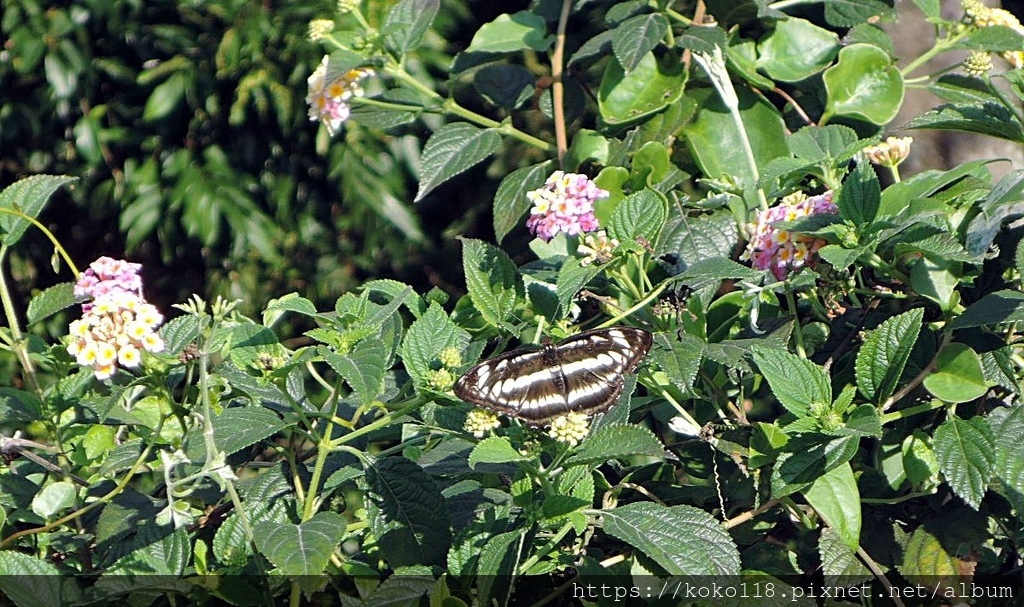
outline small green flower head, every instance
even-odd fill
[[[443,367],[451,369],[452,368],[456,368],[462,364],[462,356],[460,351],[454,347],[446,347],[440,352],[439,359]]]
[[[440,392],[447,392],[453,387],[456,377],[448,370],[444,368],[430,371],[428,381],[428,386],[433,390]]]
[[[564,416],[556,418],[552,421],[548,434],[557,441],[567,444],[572,447],[577,446],[587,435],[589,431],[589,420],[587,415],[576,412],[572,412]]]
[[[464,426],[464,429],[478,438],[482,438],[490,433],[494,430],[500,427],[500,421],[495,413],[483,409],[475,408],[468,413]]]

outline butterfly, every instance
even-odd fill
[[[613,327],[582,332],[558,343],[516,350],[482,362],[469,370],[454,385],[454,393],[466,402],[520,419],[532,425],[540,425],[571,412],[590,414],[606,411],[618,398],[624,387],[624,375],[632,373],[644,358],[652,345],[653,335],[646,330],[630,327]]]

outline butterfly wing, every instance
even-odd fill
[[[518,350],[486,361],[472,368],[455,383],[454,392],[462,399],[473,404],[522,419],[528,423],[538,425],[573,411],[591,414],[607,410],[615,402],[623,389],[624,375],[633,372],[646,355],[652,343],[652,334],[641,329],[626,327],[616,327],[580,333],[556,345],[547,345],[540,349]]]

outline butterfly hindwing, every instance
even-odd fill
[[[614,327],[581,333],[557,344],[511,352],[480,363],[460,378],[454,388],[456,395],[468,402],[538,425],[573,411],[591,414],[607,410],[617,399],[623,389],[624,375],[633,372],[645,356],[652,343],[652,335],[645,330],[628,327]]]

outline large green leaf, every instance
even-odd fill
[[[439,353],[446,348],[453,347],[460,351],[464,351],[470,340],[469,334],[454,323],[436,302],[418,319],[407,330],[400,350],[405,369],[413,379],[415,385],[421,389],[429,384],[432,370],[440,364]]]
[[[381,31],[387,45],[396,55],[400,55],[416,47],[425,35],[438,11],[440,6],[440,0],[401,0],[390,10],[381,27]]]
[[[947,402],[957,403],[970,401],[980,397],[988,390],[988,383],[985,377],[980,358],[976,352],[965,344],[953,342],[945,346],[936,358],[933,371],[924,379],[923,385],[933,395]]]
[[[1024,514],[1024,405],[1018,403],[1007,409],[1000,408],[994,411],[989,420],[995,440],[995,463],[994,474],[1002,481],[1004,495],[1016,510],[1019,516]]]
[[[279,416],[269,409],[258,406],[248,406],[244,407],[232,407],[225,409],[213,419],[215,445],[227,455],[232,454],[271,436],[288,425]],[[204,441],[201,428],[189,431],[186,441],[186,453],[193,462],[201,461],[205,455]]]
[[[669,507],[647,502],[638,502],[602,512],[602,527],[605,532],[637,548],[657,563],[671,575],[692,575],[696,576],[737,575],[740,569],[739,553],[732,539],[716,519],[704,511],[690,506],[680,505]]]
[[[825,69],[837,55],[840,46],[838,35],[803,19],[792,17],[776,23],[774,29],[760,41],[757,66],[774,79],[785,82],[794,82],[803,80]]]
[[[773,394],[786,409],[796,415],[801,417],[807,415],[812,404],[826,405],[832,403],[832,392],[828,374],[812,362],[783,350],[758,347],[753,350],[753,359],[771,387]]]
[[[612,459],[639,456],[662,458],[666,457],[666,452],[660,440],[647,428],[632,424],[619,425],[604,425],[597,429],[582,442],[570,458],[566,461],[566,465],[586,463],[602,463]]]
[[[390,566],[394,567],[418,565],[443,565],[452,539],[449,518],[445,501],[435,481],[414,462],[404,457],[388,457],[364,462],[366,477],[371,489],[370,496],[376,509],[373,527],[378,542]]]
[[[490,22],[485,24],[478,29],[466,51],[467,52],[496,53],[506,53],[529,49],[540,52],[545,51],[552,43],[554,36],[548,36],[544,18],[528,11],[521,11],[511,15],[503,13]]]
[[[858,162],[855,167],[843,182],[836,199],[836,204],[842,218],[858,226],[865,226],[870,224],[875,218],[879,209],[881,188],[876,174],[869,162]]]
[[[797,492],[805,490],[819,478],[836,468],[848,462],[856,455],[860,436],[845,436],[822,442],[811,442],[815,436],[801,437],[790,440],[786,445],[785,450],[794,452],[784,454],[779,457],[772,471],[771,486],[773,497],[781,497]]]
[[[432,190],[454,176],[459,174],[482,161],[496,151],[501,142],[500,134],[491,129],[482,129],[464,122],[458,122],[445,125],[434,132],[426,142],[421,158],[419,172],[420,185],[415,200],[420,201]]]
[[[862,346],[857,355],[855,366],[858,388],[867,399],[874,402],[882,402],[892,394],[907,362],[922,326],[923,308],[916,308],[887,319],[877,329],[867,332]]]
[[[965,420],[951,414],[948,419],[935,430],[934,437],[934,446],[941,470],[953,491],[972,507],[978,509],[995,467],[995,440],[987,423],[983,418],[977,417]]]
[[[473,239],[463,239],[463,266],[468,292],[480,314],[494,327],[506,327],[516,306],[524,298],[524,287],[522,279],[514,263],[508,255],[500,249],[482,241]]]
[[[649,242],[655,242],[660,230],[664,224],[667,213],[665,201],[660,195],[648,188],[644,189],[628,196],[620,202],[613,213],[608,228],[609,235],[623,242],[643,238]]]
[[[72,592],[77,596],[76,586],[72,577],[63,574],[50,562],[12,550],[0,551],[0,576],[3,580],[0,590],[0,594],[4,595],[17,607],[35,607],[74,604]]]
[[[57,189],[76,180],[76,178],[67,176],[37,175],[19,180],[0,191],[0,243],[9,247],[14,246],[22,237],[30,224],[29,218],[36,219],[45,207],[49,199]]]
[[[379,395],[382,389],[384,376],[387,369],[387,355],[384,342],[376,339],[361,340],[354,350],[346,355],[331,352],[324,348],[320,348],[327,363],[344,378],[362,404],[369,404]]]
[[[899,70],[885,51],[872,45],[860,43],[845,47],[840,51],[837,63],[825,71],[823,76],[827,95],[826,109],[821,119],[822,125],[835,116],[848,116],[879,125],[887,124],[895,117],[902,103],[904,92],[903,78]]]
[[[681,63],[670,56],[659,62],[652,53],[647,53],[630,73],[626,73],[617,61],[608,62],[599,90],[598,105],[601,117],[607,124],[620,125],[631,123],[662,110],[679,99],[686,81],[686,74],[681,68]]]
[[[857,551],[860,541],[861,519],[861,509],[860,496],[851,466],[847,461],[816,479],[803,493],[807,501],[831,529],[835,530],[846,545],[852,551]]]
[[[257,548],[283,575],[296,576],[319,576],[324,570],[329,558],[344,536],[347,524],[342,516],[333,512],[319,512],[309,519],[298,525],[268,521],[256,524],[253,531]]]

